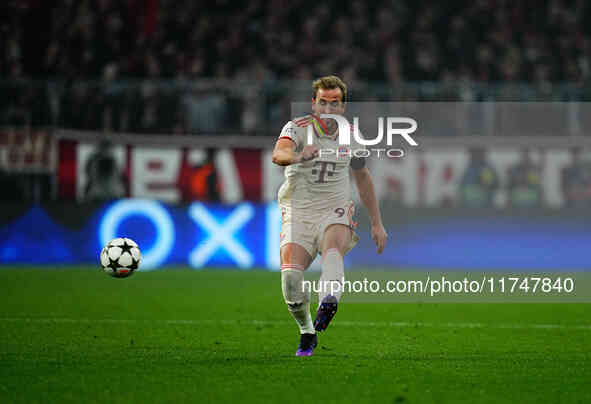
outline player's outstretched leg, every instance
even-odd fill
[[[286,303],[291,314],[296,321],[300,329],[300,342],[296,354],[298,356],[311,356],[317,344],[317,339],[313,325],[310,310],[310,289],[304,290],[303,286],[304,274],[303,266],[285,264],[281,266],[282,287],[283,295]]]
[[[321,302],[318,308],[314,322],[314,327],[317,332],[321,332],[325,330],[336,313],[338,308],[338,301],[335,296],[331,295],[327,295]]]
[[[314,322],[314,327],[317,332],[322,332],[326,329],[337,312],[338,306],[338,302],[342,294],[343,281],[344,277],[344,264],[343,257],[337,248],[329,248],[323,253],[322,268],[322,274],[320,280],[321,290],[319,293],[319,305]]]

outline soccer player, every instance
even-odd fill
[[[350,171],[355,180],[362,202],[367,209],[371,220],[371,236],[379,254],[383,251],[387,236],[382,221],[373,183],[364,158],[354,151],[364,148],[351,137],[351,145],[340,145],[338,139],[338,125],[334,119],[321,119],[320,114],[331,114],[340,115],[344,114],[347,89],[345,83],[337,76],[325,76],[313,82],[312,114],[289,121],[283,128],[274,148],[272,158],[274,163],[285,167],[285,180],[278,193],[278,201],[282,215],[282,223],[280,247],[282,292],[288,309],[300,328],[300,340],[296,356],[311,356],[317,344],[316,332],[324,331],[336,313],[344,278],[344,255],[353,248],[359,238],[354,230],[355,224],[353,220],[354,206],[350,198]],[[304,273],[319,252],[322,256],[322,272],[320,280],[319,304],[314,322],[310,312],[310,288],[303,289]],[[307,144],[309,128],[313,133],[313,144]]]

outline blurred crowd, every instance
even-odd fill
[[[288,117],[290,100],[306,101],[311,97],[310,80],[321,75],[338,74],[350,85],[352,100],[434,99],[439,100],[549,100],[586,99],[585,85],[591,76],[591,3],[584,0],[458,0],[443,2],[434,0],[328,1],[315,3],[302,0],[199,1],[189,0],[7,0],[10,18],[0,22],[0,65],[3,92],[9,96],[0,100],[0,119],[3,124],[57,125],[70,128],[115,130],[145,133],[262,132]]]

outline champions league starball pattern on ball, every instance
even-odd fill
[[[141,253],[137,243],[128,238],[117,238],[110,241],[102,250],[100,254],[100,261],[102,270],[111,276],[118,278],[124,278],[133,274],[139,267],[141,260]]]

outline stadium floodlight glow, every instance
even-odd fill
[[[223,223],[219,223],[201,203],[193,203],[189,209],[189,214],[194,221],[205,229],[209,234],[209,238],[200,244],[190,253],[189,260],[191,266],[197,268],[204,266],[207,262],[222,246],[230,256],[235,260],[239,267],[244,268],[248,268],[252,266],[254,260],[252,254],[239,242],[234,237],[237,231],[243,227],[254,215],[254,209],[249,203],[243,203],[237,206]]]
[[[117,232],[118,227],[122,221],[131,216],[144,216],[152,222],[156,229],[156,239],[149,250],[142,248],[143,256],[141,270],[147,270],[154,269],[161,265],[168,256],[173,246],[175,237],[173,224],[169,214],[159,203],[151,200],[133,199],[126,199],[116,202],[110,206],[104,215],[99,227],[99,234],[101,245],[105,245],[111,240],[119,236]]]

